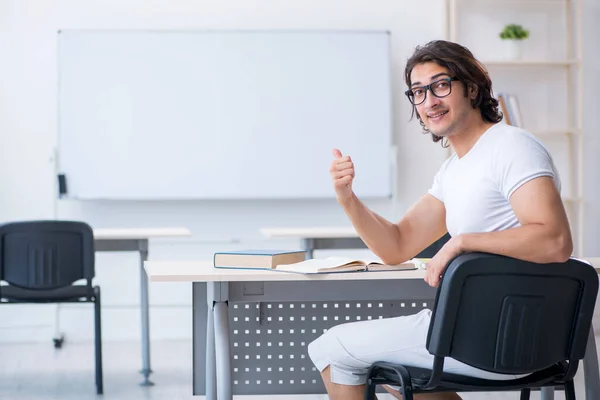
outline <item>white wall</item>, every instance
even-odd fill
[[[244,247],[297,247],[296,241],[267,241],[257,233],[260,226],[309,225],[340,225],[348,222],[335,202],[319,201],[252,202],[218,201],[80,203],[55,201],[55,178],[52,160],[56,141],[57,107],[56,31],[62,29],[386,29],[392,33],[395,136],[399,148],[397,202],[393,204],[389,201],[368,202],[374,209],[389,218],[400,216],[411,203],[426,191],[446,152],[421,133],[417,121],[409,121],[410,108],[404,97],[403,67],[414,46],[445,35],[445,0],[424,0],[417,2],[386,0],[292,0],[277,2],[262,0],[149,1],[137,0],[2,0],[0,4],[0,128],[2,143],[0,147],[0,220],[61,217],[85,219],[95,227],[185,225],[194,231],[194,237],[181,242],[158,240],[151,244],[150,257],[154,259],[208,258],[216,250]],[[97,258],[97,282],[103,289],[103,334],[105,339],[139,339],[138,297],[139,293],[138,262],[135,254],[99,254]],[[191,336],[190,285],[152,284],[151,289],[152,339],[186,337]],[[52,336],[55,306],[18,305],[0,307],[0,341],[45,341]],[[60,308],[61,326],[71,340],[87,340],[92,337],[92,315],[89,306],[71,305]],[[598,216],[600,199],[589,183],[596,182],[597,164],[587,176],[588,215]],[[598,37],[598,28],[591,22],[599,20],[599,8],[592,0],[586,2],[587,38]],[[586,69],[598,71],[600,63],[596,43],[586,42]],[[599,255],[597,243],[598,229],[587,223],[586,254]],[[588,113],[585,123],[588,134],[593,134],[600,126],[598,113]],[[592,109],[594,90],[588,90],[585,104]]]
[[[584,254],[588,256],[600,256],[600,156],[600,119],[598,95],[600,88],[600,45],[597,39],[600,35],[600,28],[597,23],[600,19],[600,3],[596,0],[583,0],[583,87],[583,124],[585,133],[584,142],[584,215],[586,219],[584,237]]]

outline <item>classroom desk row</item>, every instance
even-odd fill
[[[311,303],[313,309],[324,306],[321,302],[346,303],[350,301],[366,301],[382,304],[385,300],[396,299],[414,303],[425,298],[433,299],[436,291],[424,282],[424,270],[326,274],[322,275],[291,274],[277,271],[215,269],[211,261],[173,262],[146,262],[145,267],[151,282],[190,282],[193,288],[193,395],[206,395],[207,400],[232,400],[234,394],[315,393],[316,385],[298,386],[297,381],[304,380],[302,371],[306,369],[290,367],[286,381],[283,375],[276,375],[280,385],[264,385],[277,369],[252,380],[245,380],[245,385],[239,384],[232,376],[232,359],[237,360],[237,355],[233,351],[230,335],[242,330],[251,335],[254,329],[263,336],[267,328],[277,329],[279,325],[272,325],[264,319],[276,311],[263,310],[259,304],[271,304],[300,302]],[[593,326],[590,332],[584,364],[586,399],[600,399],[600,378]],[[230,308],[240,304],[256,303],[259,311],[251,318],[246,317],[247,325],[236,325],[230,330]],[[298,319],[284,326],[300,332],[304,325],[310,326],[310,319]],[[542,388],[542,400],[553,400],[553,388]],[[255,361],[248,361],[252,367],[265,365],[258,354]],[[596,267],[600,269],[600,259],[589,259]],[[289,309],[283,315],[293,315],[294,311]],[[307,332],[304,345],[311,340]],[[249,339],[244,346],[250,346]],[[266,364],[272,366],[282,364]]]

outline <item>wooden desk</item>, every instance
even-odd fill
[[[140,384],[143,386],[150,386],[154,384],[148,379],[151,372],[150,349],[149,308],[148,283],[148,277],[144,268],[144,264],[148,259],[149,240],[157,238],[182,237],[190,236],[191,232],[186,228],[176,227],[174,228],[102,228],[94,229],[95,251],[112,252],[132,251],[140,253],[140,298],[142,358],[142,368],[140,372],[144,378]]]
[[[205,384],[207,400],[231,400],[233,395],[232,364],[232,349],[230,340],[229,309],[237,303],[289,302],[313,302],[326,301],[343,302],[355,300],[381,301],[399,298],[406,301],[435,297],[435,291],[423,281],[425,270],[306,275],[272,271],[217,269],[212,267],[212,261],[182,262],[145,262],[146,271],[151,282],[190,282],[193,286],[193,338],[194,356],[193,369],[194,395],[200,395]],[[592,327],[590,334],[586,356],[583,361],[586,380],[586,398],[600,398],[600,387],[595,340]],[[549,400],[553,398],[552,388],[543,388],[542,399]],[[202,343],[200,327],[206,328],[206,343]],[[203,369],[200,360],[205,357],[204,376],[198,373]],[[257,319],[263,318],[263,310],[259,308]],[[204,294],[200,289],[205,282],[208,288]],[[203,317],[206,321],[206,326],[199,323]],[[210,311],[205,314],[207,306]]]

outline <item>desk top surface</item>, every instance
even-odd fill
[[[164,227],[160,228],[103,228],[93,229],[95,240],[123,240],[127,239],[131,240],[140,239],[145,239],[165,237],[176,237],[191,236],[191,231],[184,227]]]
[[[353,226],[339,226],[337,227],[298,227],[264,228],[260,229],[261,234],[267,237],[285,237],[308,238],[312,238],[316,239],[323,238],[349,238],[360,237]]]
[[[301,274],[272,270],[228,269],[214,268],[211,260],[203,261],[145,261],[145,269],[151,282],[224,282],[247,281],[285,281],[348,280],[407,279],[424,279],[426,270],[421,269],[413,270],[395,271],[361,272],[318,274]],[[596,269],[600,269],[600,258],[586,258]]]
[[[362,280],[385,279],[423,279],[426,271],[422,269],[416,270],[342,273],[318,274],[309,274],[309,275],[272,270],[230,269],[214,268],[212,260],[207,261],[180,261],[176,262],[164,261],[145,261],[145,269],[151,282],[223,282],[246,281],[271,281],[334,280]]]

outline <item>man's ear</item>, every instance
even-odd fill
[[[469,98],[473,100],[477,97],[478,92],[478,88],[479,89],[477,85],[471,83],[471,84],[468,85],[468,94]]]

